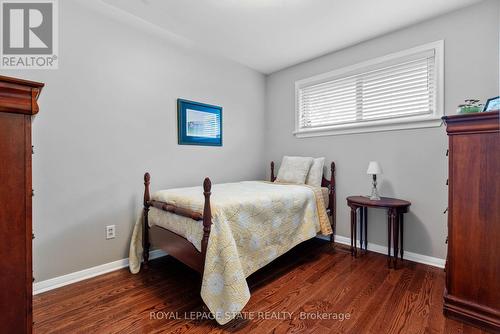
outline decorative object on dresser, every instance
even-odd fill
[[[177,99],[178,119],[178,145],[184,145],[218,146],[222,146],[222,107],[181,99]]]
[[[351,253],[355,258],[357,255],[357,211],[360,210],[360,217],[359,221],[360,229],[359,237],[361,250],[365,249],[367,252],[367,208],[378,208],[387,209],[388,221],[388,268],[393,262],[395,270],[397,267],[398,251],[399,249],[401,260],[403,260],[403,214],[408,212],[409,206],[412,204],[408,201],[392,198],[383,197],[378,200],[373,200],[364,196],[351,196],[347,198],[347,203],[351,210]],[[391,244],[393,244],[393,258],[391,255]]]
[[[368,175],[372,175],[372,189],[370,197],[371,200],[380,200],[380,196],[379,196],[377,188],[377,174],[382,174],[382,170],[381,167],[377,161],[370,161],[367,169],[367,173]]]
[[[474,113],[483,111],[483,104],[479,104],[480,100],[478,99],[465,99],[464,104],[460,104],[457,109],[457,113],[459,114],[470,113]]]
[[[486,101],[483,111],[485,112],[496,111],[500,110],[500,96],[496,96],[498,97],[491,98]]]
[[[32,118],[38,111],[37,99],[44,84],[4,76],[0,76],[0,252],[1,256],[0,263],[0,322],[4,333],[32,333],[32,241],[34,237],[32,233],[32,200],[31,157],[32,153],[31,132],[31,124]]]
[[[443,118],[447,125],[447,131],[449,138],[448,247],[446,266],[446,284],[444,296],[444,314],[494,332],[500,332],[500,161],[499,111],[465,115],[447,116]]]

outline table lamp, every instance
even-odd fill
[[[367,173],[368,174],[373,176],[372,189],[370,197],[371,200],[380,200],[380,197],[377,190],[377,182],[376,177],[377,179],[377,174],[382,174],[382,170],[380,166],[377,161],[370,161],[368,166]]]

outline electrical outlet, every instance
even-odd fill
[[[115,233],[115,225],[108,225],[110,226],[106,226],[106,239],[111,239],[115,238],[116,234]]]

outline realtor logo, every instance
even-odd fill
[[[0,0],[1,8],[1,56],[0,68],[7,69],[57,69],[58,65],[58,49],[57,0],[33,0],[29,1],[11,0]]]

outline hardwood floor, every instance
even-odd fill
[[[244,311],[245,319],[237,319],[222,327],[208,319],[191,319],[191,312],[202,312],[199,294],[199,279],[196,273],[170,257],[163,258],[152,261],[149,270],[133,276],[127,268],[41,294],[34,297],[34,333],[220,333],[224,332],[255,333],[484,333],[478,329],[444,317],[442,312],[444,281],[444,271],[440,269],[407,261],[399,270],[387,270],[385,255],[370,253],[354,260],[347,251],[338,246],[333,250],[329,244],[321,240],[314,239],[301,245],[248,278],[252,296]],[[289,317],[285,312],[293,312]]]

